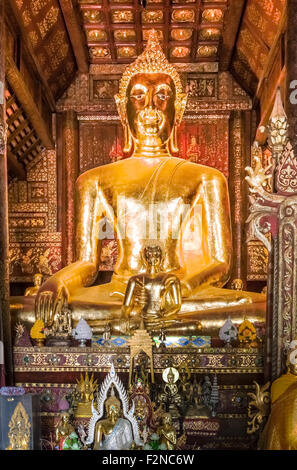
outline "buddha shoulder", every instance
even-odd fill
[[[222,172],[212,167],[191,162],[189,162],[186,160],[183,165],[180,166],[179,170],[184,176],[188,176],[203,181],[211,181],[218,180],[216,181],[226,182],[226,178]]]

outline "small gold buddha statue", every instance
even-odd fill
[[[297,450],[297,434],[296,432],[297,426],[297,341],[296,340],[291,343],[291,349],[289,350],[287,362],[287,372],[273,382],[271,389],[271,411],[267,422],[259,440],[258,447],[261,450]]]
[[[115,333],[122,333],[123,320],[122,301],[130,278],[146,272],[146,264],[142,254],[145,247],[156,242],[162,246],[162,272],[178,277],[181,284],[182,301],[181,308],[172,315],[180,334],[186,334],[193,321],[202,321],[205,334],[215,335],[229,315],[235,323],[240,323],[245,313],[251,320],[263,321],[265,317],[266,301],[265,295],[222,288],[229,279],[232,253],[230,210],[227,181],[220,171],[176,157],[178,151],[177,142],[177,128],[182,120],[187,98],[177,71],[167,60],[158,41],[156,31],[152,31],[144,51],[124,72],[120,82],[119,92],[115,98],[124,130],[125,142],[123,152],[127,158],[89,170],[78,178],[76,185],[77,218],[76,233],[76,261],[53,275],[39,289],[35,303],[36,317],[44,320],[47,327],[51,324],[62,298],[66,298],[72,311],[72,318],[75,323],[83,317],[96,333],[102,333],[107,322],[111,323]],[[98,273],[103,238],[107,237],[102,228],[108,224],[116,234],[118,256],[111,282],[101,285],[93,285]],[[23,323],[35,321],[31,302],[24,302],[23,309],[12,311]]]
[[[73,433],[75,433],[75,430],[73,426],[70,422],[70,416],[68,412],[62,412],[60,415],[59,421],[57,423],[55,427],[55,438],[56,442],[59,446],[59,450],[63,450],[63,446],[66,439]]]
[[[111,395],[105,402],[106,418],[97,422],[95,427],[94,442],[93,450],[130,450],[133,444],[133,435],[131,425],[127,419],[121,418],[121,403],[116,397],[113,388]]]
[[[242,291],[243,289],[243,281],[240,279],[233,279],[231,283],[231,289],[239,291]]]
[[[179,408],[182,402],[182,398],[179,392],[179,388],[176,382],[177,382],[179,378],[179,374],[178,370],[172,367],[169,367],[163,371],[162,377],[165,383],[164,388],[163,386],[163,391],[160,396],[160,400],[165,406],[166,410],[168,410],[173,417],[179,417]]]
[[[157,433],[159,435],[160,439],[160,443],[166,445],[167,450],[174,450],[177,442],[176,431],[176,430],[172,424],[172,417],[170,413],[164,413],[162,417],[162,425],[158,428]]]
[[[171,273],[166,273],[160,272],[162,257],[162,249],[158,246],[145,246],[143,254],[147,268],[146,272],[132,277],[129,279],[125,295],[122,309],[124,318],[126,318],[130,325],[133,321],[134,328],[139,327],[142,322],[145,329],[158,331],[164,327],[175,323],[175,316],[181,307],[181,287],[178,277]]]
[[[87,371],[84,378],[81,373],[80,381],[77,380],[77,384],[76,388],[80,396],[77,406],[75,410],[75,418],[90,418],[92,415],[92,402],[94,398],[94,393],[97,388],[97,380],[94,380],[94,374],[92,374],[90,378]]]
[[[38,273],[36,273],[33,277],[33,281],[34,285],[30,287],[26,288],[24,296],[36,296],[37,293],[41,286],[42,282],[42,278],[43,278],[42,274]]]

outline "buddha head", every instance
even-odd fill
[[[162,260],[162,251],[159,245],[155,246],[148,246],[144,248],[144,252],[143,253],[145,261],[148,266],[152,267],[157,271],[158,271]]]
[[[42,282],[42,276],[43,278],[42,274],[38,273],[36,273],[33,278],[34,286],[39,288],[41,286]]]
[[[111,421],[115,423],[117,420],[121,412],[121,404],[119,400],[116,397],[114,393],[114,389],[112,389],[111,395],[105,402],[105,407],[107,416]]]
[[[169,384],[173,384],[174,382],[175,377],[173,372],[172,368],[170,368],[167,376],[167,380]]]
[[[60,415],[60,422],[62,425],[66,425],[69,424],[70,416],[68,412],[62,412]]]
[[[165,429],[168,429],[172,427],[172,417],[170,413],[164,413],[162,417],[162,424]]]
[[[118,110],[124,128],[125,140],[124,153],[130,156],[133,151],[135,156],[140,153],[144,156],[155,156],[173,153],[177,153],[176,128],[180,124],[186,104],[186,94],[182,92],[182,87],[179,75],[172,65],[168,62],[159,44],[156,31],[152,30],[146,47],[143,53],[137,58],[135,62],[128,66],[121,79],[119,92],[115,97]]]

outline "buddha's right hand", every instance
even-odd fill
[[[59,312],[68,301],[69,295],[68,291],[64,284],[50,277],[41,287],[38,292],[35,301],[35,319],[43,320],[45,327],[49,327],[53,324],[55,317],[56,313]]]

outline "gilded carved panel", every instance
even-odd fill
[[[9,187],[9,218],[10,240],[9,254],[10,266],[11,282],[31,282],[33,273],[41,272],[46,278],[61,268],[61,233],[57,231],[57,198],[56,157],[55,151],[43,151],[37,159],[27,166],[27,181],[12,180]]]
[[[268,259],[268,249],[264,246],[262,242],[256,240],[248,242],[248,249],[247,266],[248,274],[247,279],[250,281],[264,281],[267,279]]]

